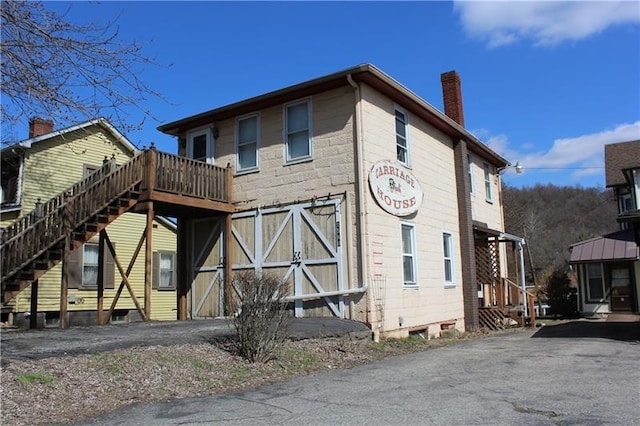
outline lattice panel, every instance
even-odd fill
[[[484,238],[476,236],[475,243],[476,271],[477,279],[479,283],[488,284],[492,284],[500,279],[500,266],[499,243],[496,239]]]
[[[476,238],[475,243],[475,247],[476,269],[477,280],[479,283],[488,284],[492,282],[491,277],[491,272],[490,251],[487,239],[480,239]]]

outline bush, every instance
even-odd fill
[[[561,268],[557,268],[551,275],[548,281],[547,288],[547,295],[552,314],[557,315],[563,318],[572,318],[577,316],[577,301],[575,295],[576,294],[575,289],[571,287],[571,280],[565,270]]]
[[[233,282],[234,287],[238,293],[238,304],[237,315],[233,323],[237,339],[238,353],[244,358],[251,362],[266,362],[274,358],[277,351],[282,345],[286,337],[286,321],[287,317],[286,308],[287,285],[281,279],[269,274],[258,275],[253,271],[242,271],[234,275]]]

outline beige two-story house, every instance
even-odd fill
[[[464,128],[460,79],[455,72],[442,74],[445,114],[371,64],[365,64],[162,125],[158,130],[177,137],[179,155],[233,169],[232,190],[236,211],[226,236],[223,216],[181,217],[178,222],[179,252],[184,253],[179,264],[179,294],[185,295],[178,307],[183,319],[212,317],[225,313],[225,293],[234,290],[224,284],[224,260],[229,256],[233,270],[254,270],[272,273],[289,282],[291,314],[298,316],[335,316],[369,323],[375,333],[391,336],[438,335],[445,328],[471,329],[478,327],[478,311],[484,288],[507,275],[504,241],[520,245],[523,240],[504,234],[500,173],[510,164]]]

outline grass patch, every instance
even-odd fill
[[[104,353],[92,355],[89,361],[92,366],[97,369],[113,375],[120,375],[126,373],[126,365],[130,363],[131,356],[125,353],[111,352],[113,353]]]
[[[310,353],[300,349],[289,348],[282,350],[278,358],[279,364],[284,371],[289,374],[293,374],[311,371],[317,369],[321,364],[320,359],[316,354]]]
[[[29,386],[38,383],[44,383],[44,384],[56,382],[58,379],[54,376],[46,373],[34,372],[32,373],[27,373],[21,374],[16,377],[16,381],[20,384],[25,386]]]
[[[245,365],[234,365],[230,370],[230,375],[234,381],[236,381],[245,380],[249,378],[251,374],[251,369],[249,366]]]
[[[216,369],[216,365],[210,362],[205,361],[196,359],[192,359],[191,361],[191,365],[195,368],[199,370],[212,371]]]

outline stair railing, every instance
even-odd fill
[[[535,324],[535,310],[534,308],[536,296],[532,293],[526,290],[523,290],[522,287],[507,278],[503,278],[503,281],[506,285],[509,290],[509,294],[517,294],[519,300],[516,302],[519,304],[524,302],[526,304],[531,324]]]
[[[0,249],[2,253],[2,273],[3,281],[56,244],[65,237],[66,233],[76,228],[142,180],[144,173],[145,155],[139,154],[118,168],[113,161],[108,161],[98,170],[72,186],[66,191],[57,195],[2,231]]]

